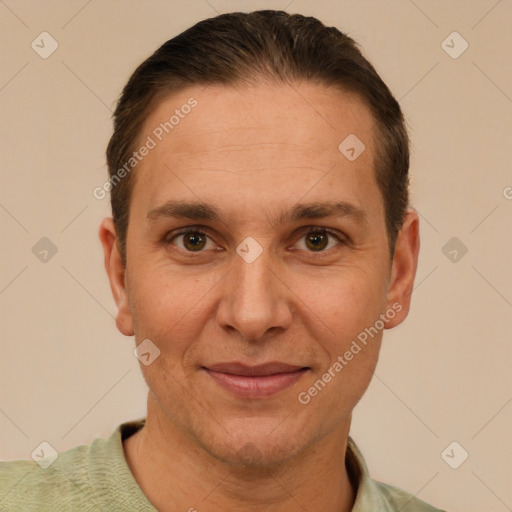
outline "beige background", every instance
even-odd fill
[[[109,213],[108,199],[96,200],[91,191],[107,178],[104,153],[111,131],[111,109],[131,71],[163,42],[201,19],[228,11],[273,8],[313,15],[355,37],[403,106],[413,139],[412,199],[422,218],[422,247],[412,311],[406,323],[385,334],[380,363],[367,395],[356,408],[352,434],[363,450],[374,478],[393,483],[449,511],[498,512],[512,510],[512,488],[510,484],[512,396],[510,325],[512,317],[512,180],[510,150],[512,131],[512,75],[510,53],[512,46],[512,4],[511,0],[280,1],[52,1],[0,1],[0,29],[3,39],[0,75],[1,145],[0,219],[2,236],[0,284],[1,345],[0,370],[0,459],[29,458],[33,449],[44,439],[61,451],[109,434],[120,422],[144,416],[146,388],[133,352],[134,339],[121,336],[114,323],[115,308],[106,277],[97,232],[100,220]],[[449,467],[440,454],[454,440],[469,452],[469,457],[457,470]],[[42,59],[30,46],[42,31],[48,31],[60,46],[48,59]],[[470,44],[467,50],[455,60],[444,51],[440,43],[455,30]],[[57,253],[45,263],[37,259],[31,248],[44,236],[57,246]],[[441,249],[454,236],[469,249],[458,261],[452,262]],[[457,447],[452,459],[461,457]],[[455,39],[454,50],[462,48]]]

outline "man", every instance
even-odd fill
[[[107,149],[113,217],[103,220],[99,233],[105,255],[105,265],[118,311],[116,323],[122,334],[135,337],[143,374],[149,388],[146,419],[121,425],[109,438],[67,451],[44,470],[34,462],[19,461],[2,464],[0,506],[12,510],[284,511],[438,511],[403,490],[371,480],[360,452],[349,434],[352,411],[366,390],[377,364],[383,329],[399,325],[408,314],[419,249],[418,215],[408,207],[408,139],[400,106],[350,38],[314,19],[270,10],[248,14],[234,13],[203,21],[163,45],[135,71],[123,91],[114,115],[114,133]]]

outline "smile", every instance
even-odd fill
[[[281,363],[269,363],[262,365],[252,367],[236,363],[224,363],[203,368],[219,385],[236,395],[248,398],[262,398],[271,396],[295,384],[309,369],[306,367],[294,366]]]

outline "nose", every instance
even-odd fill
[[[271,333],[275,333],[286,330],[292,324],[292,312],[291,301],[293,294],[283,281],[276,268],[272,264],[271,257],[265,249],[257,259],[249,263],[236,254],[231,271],[226,275],[221,298],[217,313],[217,321],[222,328],[238,332],[244,339],[252,341],[262,341]]]

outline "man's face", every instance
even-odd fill
[[[394,288],[385,224],[384,203],[376,183],[373,162],[378,138],[369,109],[354,95],[311,84],[297,84],[293,86],[263,85],[254,88],[192,87],[162,101],[147,119],[139,141],[142,145],[149,135],[157,144],[137,166],[128,227],[125,301],[119,300],[118,324],[125,333],[135,332],[137,344],[148,338],[161,352],[150,365],[140,365],[161,419],[188,434],[197,444],[219,459],[237,463],[249,444],[265,462],[282,461],[335,431],[347,433],[352,409],[366,390],[377,362],[382,330],[355,349],[352,342],[391,308],[399,294]],[[198,102],[158,141],[154,130],[192,97]],[[172,203],[208,204],[219,216],[205,215],[206,209],[195,208],[196,218],[178,217]],[[337,146],[352,133],[366,146],[354,161],[350,149],[342,153]],[[330,212],[301,206],[320,204],[343,204]],[[408,298],[401,312],[385,326],[397,325],[407,313]],[[268,365],[255,370],[256,376],[241,375],[258,365]],[[346,364],[333,366],[341,355]],[[352,348],[353,358],[343,357]],[[177,233],[187,227],[190,233]]]

